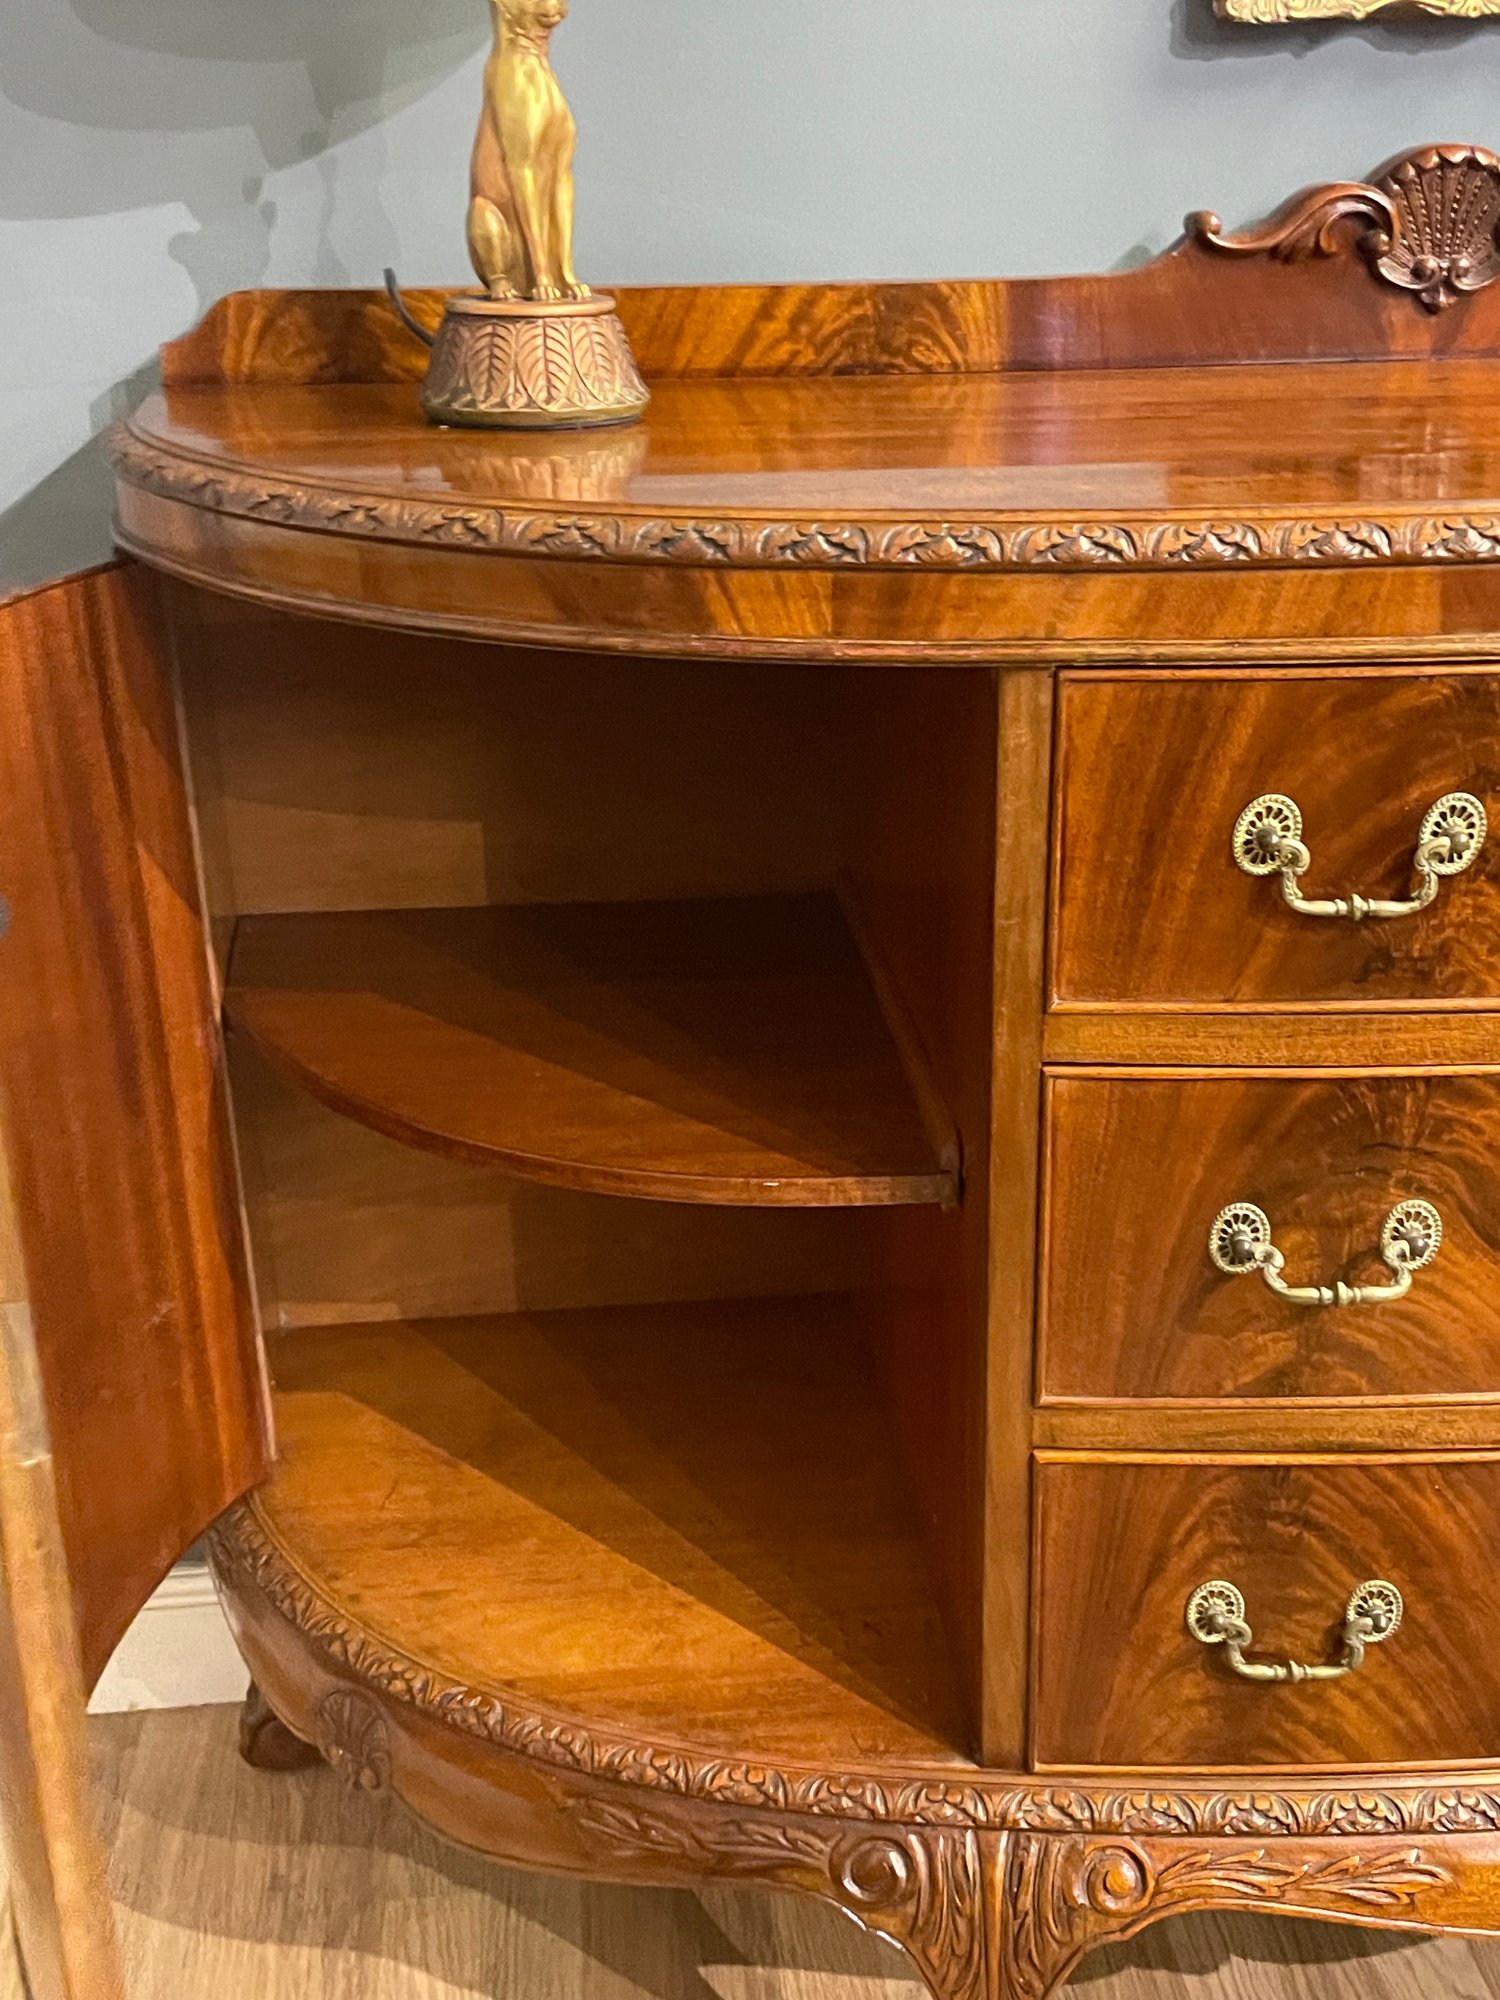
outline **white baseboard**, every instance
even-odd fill
[[[146,1606],[117,1649],[95,1691],[89,1708],[95,1713],[193,1707],[242,1701],[248,1685],[248,1674],[231,1637],[206,1568],[192,1564],[173,1571]]]

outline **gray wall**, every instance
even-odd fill
[[[577,0],[556,52],[582,126],[580,264],[586,276],[623,282],[1014,273],[1109,267],[1165,246],[1188,207],[1214,206],[1232,222],[1251,219],[1309,180],[1362,176],[1395,150],[1432,139],[1500,143],[1500,22],[1268,30],[1219,25],[1205,0]],[[152,352],[225,292],[248,285],[371,284],[388,261],[409,281],[462,281],[464,174],[487,22],[483,0],[0,0],[0,587],[53,575],[107,551],[109,504],[96,433],[149,382]]]

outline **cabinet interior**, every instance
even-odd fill
[[[816,1726],[830,1742],[828,1686],[884,1714],[897,1751],[970,1748],[979,1689],[983,1575],[986,1137],[989,1119],[996,689],[990,669],[693,662],[520,650],[298,618],[177,587],[170,599],[204,899],[226,1017],[227,1066],[249,1244],[278,1403],[288,1505],[403,1508],[411,1550],[530,1537],[535,1590],[477,1614],[452,1643],[482,1677],[537,1672],[553,1596],[591,1575],[612,1630],[644,1620],[658,1656],[746,1633],[745,1682],[789,1657],[818,1685]],[[645,1720],[645,1672],[618,1677],[621,1722]],[[810,1693],[787,1693],[792,1748]]]

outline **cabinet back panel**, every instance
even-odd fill
[[[866,1283],[881,1257],[888,1218],[875,1211],[759,1211],[628,1200],[549,1189],[404,1146],[325,1108],[277,1078],[250,1049],[234,1046],[232,1068],[252,1235],[264,1309],[270,1324],[283,1327],[526,1310],[854,1289]]]
[[[837,867],[837,726],[843,676],[836,670],[602,659],[450,642],[298,619],[178,591],[176,601],[199,816],[211,895],[224,914],[772,893],[829,886]]]

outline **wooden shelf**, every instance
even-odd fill
[[[573,1716],[599,1737],[691,1745],[709,1756],[810,1760],[837,1772],[885,1759],[956,1765],[964,1735],[948,1646],[927,1580],[918,1524],[898,1476],[853,1300],[825,1296],[395,1323],[286,1333],[273,1346],[281,1459],[254,1503],[261,1524],[318,1602],[340,1626],[376,1636],[373,1651],[420,1661],[429,1677],[530,1709]]]
[[[231,963],[226,1012],[277,1067],[331,1107],[404,1142],[557,1186],[674,1201],[757,1206],[851,1206],[950,1202],[955,1197],[956,1161],[940,1156],[857,948],[833,896],[252,917],[239,924]]]

